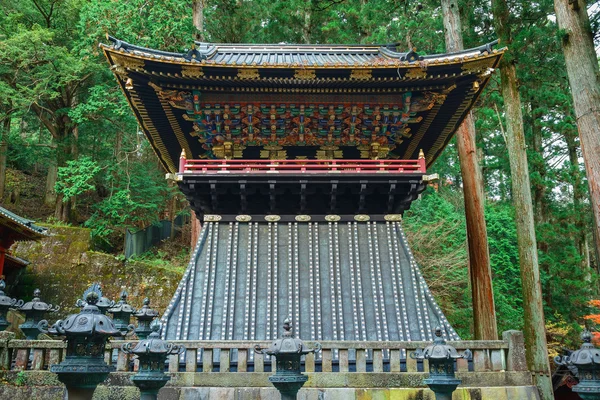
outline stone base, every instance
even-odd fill
[[[427,389],[413,388],[388,388],[384,389],[344,388],[329,388],[325,389],[308,388],[299,390],[297,400],[435,400],[434,393]],[[270,400],[279,399],[279,393],[273,387],[255,388],[173,387],[167,387],[160,390],[158,400]],[[514,386],[512,387],[465,388],[461,387],[457,389],[453,396],[453,400],[540,400],[536,388],[532,386]],[[0,385],[0,398],[15,400],[63,400],[64,392],[63,387],[16,386]],[[100,385],[94,393],[94,400],[138,400],[140,395],[138,389],[134,387],[114,386],[104,386]]]

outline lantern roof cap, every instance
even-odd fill
[[[115,336],[113,337],[122,336],[122,334],[114,325],[113,321],[108,317],[101,313],[97,305],[99,298],[98,292],[92,291],[87,294],[85,301],[85,305],[79,314],[70,314],[65,320],[58,320],[48,331],[52,335],[79,336],[104,336],[106,337]]]

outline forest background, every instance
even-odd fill
[[[164,179],[164,173],[126,103],[98,47],[108,33],[120,39],[142,46],[180,52],[190,47],[197,33],[192,23],[192,0],[1,0],[0,13],[0,204],[31,219],[90,227],[97,248],[117,254],[122,252],[124,229],[140,229],[174,215],[189,212],[179,191]],[[594,249],[593,224],[588,191],[562,49],[552,1],[509,0],[510,22],[513,32],[512,53],[516,62],[523,112],[548,338],[553,351],[574,346],[582,326],[595,322],[585,316],[595,312],[588,301],[598,296],[598,259]],[[203,0],[203,40],[214,42],[283,43],[395,43],[423,54],[445,53],[441,6],[438,0]],[[472,315],[463,195],[457,152],[453,141],[430,170],[441,178],[405,215],[404,226],[428,282],[451,323],[463,338],[472,338]],[[501,75],[495,74],[473,111],[477,129],[477,152],[485,185],[487,226],[499,331],[524,327],[516,232],[502,98],[499,87]],[[465,47],[474,47],[496,39],[490,1],[460,0]],[[589,1],[588,7],[596,47],[600,42],[600,2]],[[185,265],[189,241],[170,262]]]

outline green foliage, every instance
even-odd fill
[[[85,223],[86,226],[92,229],[92,235],[103,240],[108,240],[117,232],[123,233],[128,227],[142,228],[151,224],[158,222],[161,213],[168,201],[175,193],[173,188],[169,188],[163,176],[154,163],[143,160],[136,160],[129,165],[125,162],[121,165],[117,165],[108,171],[106,185],[111,187],[109,195],[93,206],[93,213]],[[128,173],[136,170],[135,174]]]
[[[26,385],[27,381],[27,375],[25,371],[19,371],[16,376],[14,382],[16,386],[22,386]]]
[[[191,2],[182,0],[83,1],[75,0],[23,2],[19,0],[5,0],[0,3],[0,121],[10,118],[10,130],[2,135],[8,143],[8,166],[14,168],[7,185],[8,191],[35,191],[30,175],[42,182],[51,165],[59,166],[56,189],[63,199],[77,199],[74,224],[82,223],[91,228],[95,239],[119,249],[126,228],[142,228],[159,220],[177,190],[169,187],[150,147],[140,134],[132,113],[97,47],[99,42],[106,42],[106,33],[138,45],[180,52],[192,45],[193,34]],[[557,344],[561,335],[573,335],[587,310],[586,303],[598,286],[593,257],[588,264],[591,223],[590,207],[572,105],[560,43],[562,33],[548,16],[553,13],[551,0],[535,1],[509,1],[513,37],[510,58],[516,62],[525,121],[543,290],[550,335]],[[204,39],[211,42],[324,43],[396,43],[400,51],[413,47],[423,53],[445,52],[440,0],[407,1],[377,0],[283,0],[205,0]],[[471,337],[472,314],[460,169],[454,140],[448,146],[431,170],[441,175],[439,192],[429,191],[408,211],[404,223],[416,256],[437,299],[462,337]],[[519,329],[523,324],[519,266],[511,191],[510,169],[503,130],[503,100],[498,89],[499,73],[495,73],[479,98],[474,114],[487,203],[486,216],[499,329]],[[465,46],[476,46],[495,39],[489,1],[459,0]],[[592,10],[592,32],[597,39],[600,12]],[[163,254],[155,254],[153,260],[163,259]]]
[[[101,169],[96,162],[92,160],[89,156],[83,156],[74,161],[67,161],[66,166],[58,168],[58,180],[55,186],[56,192],[63,195],[63,201],[66,201],[78,195],[84,194],[95,189],[94,179]]]

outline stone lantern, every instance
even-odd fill
[[[141,395],[141,400],[156,400],[158,392],[170,379],[170,376],[164,373],[166,359],[170,355],[179,355],[185,351],[185,347],[172,344],[160,338],[161,323],[155,319],[150,326],[151,332],[146,339],[140,340],[135,346],[131,343],[124,344],[121,348],[123,352],[137,356],[139,360],[139,367],[138,371],[131,379],[136,386],[140,389]]]
[[[118,330],[119,330],[123,333],[123,337],[129,331],[133,330],[133,325],[130,324],[131,315],[136,311],[127,303],[127,293],[124,289],[121,294],[120,299],[114,306],[108,309],[108,313],[112,313],[114,323]]]
[[[297,393],[307,380],[308,376],[301,374],[301,356],[311,353],[317,352],[321,350],[321,346],[318,342],[313,350],[306,347],[302,340],[294,338],[290,320],[286,319],[283,325],[283,334],[281,338],[274,341],[268,349],[262,349],[258,344],[255,348],[255,352],[269,355],[276,357],[276,371],[275,375],[270,376],[269,380],[276,388],[280,392],[282,400],[292,400],[296,399]]]
[[[435,394],[436,400],[451,400],[453,393],[462,380],[456,378],[455,373],[455,360],[463,358],[467,359],[471,358],[471,351],[466,349],[464,353],[459,354],[455,348],[447,344],[443,338],[441,327],[435,329],[435,338],[433,344],[424,349],[419,349],[409,355],[414,359],[429,361],[429,378],[423,380]]]
[[[11,307],[15,307],[20,308],[23,304],[23,300],[18,300],[5,295],[4,290],[6,286],[5,281],[0,279],[0,332],[6,330],[10,324],[8,322],[6,318],[8,311]]]
[[[40,332],[44,332],[48,326],[48,322],[43,318],[46,313],[59,311],[60,307],[58,306],[53,306],[42,301],[39,297],[41,293],[39,289],[35,289],[33,294],[34,298],[30,301],[22,305],[18,310],[25,314],[25,322],[19,326],[20,330],[25,334],[27,340],[36,340]]]
[[[117,337],[122,335],[108,316],[101,314],[96,305],[99,299],[97,292],[89,292],[85,300],[86,304],[79,314],[72,314],[64,320],[59,320],[48,330],[48,334],[66,337],[67,347],[65,360],[59,364],[51,365],[50,370],[58,375],[58,379],[66,386],[69,399],[84,400],[92,399],[93,393],[98,385],[105,380],[115,368],[106,364],[104,360],[105,347],[109,337]]]
[[[158,316],[158,311],[157,311],[149,307],[150,302],[148,298],[145,298],[142,307],[135,312],[134,315],[138,322],[138,326],[134,331],[139,339],[146,339],[152,331],[150,324],[152,320]]]
[[[554,358],[556,365],[563,365],[577,368],[577,376],[580,382],[571,389],[576,393],[584,400],[591,400],[600,399],[600,350],[594,347],[592,343],[592,335],[588,330],[584,330],[581,337],[584,342],[580,349],[575,351],[568,356],[558,356]]]

